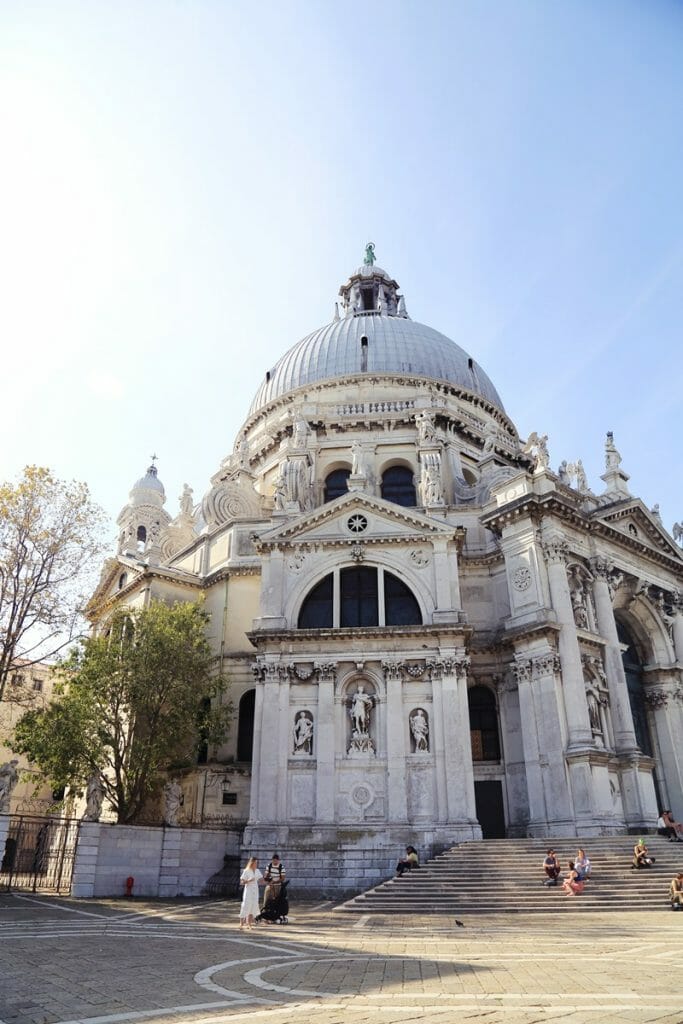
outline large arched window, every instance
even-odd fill
[[[244,693],[240,699],[238,715],[237,756],[237,760],[243,762],[251,762],[253,751],[254,718],[255,708],[255,689],[250,689]]]
[[[472,753],[473,761],[500,761],[500,746],[495,696],[491,690],[484,686],[474,686],[468,690],[468,696]]]
[[[325,479],[324,494],[324,501],[328,502],[333,500],[348,492],[348,479],[350,475],[350,469],[346,468],[342,468],[331,471]]]
[[[389,467],[382,475],[381,488],[381,496],[386,500],[405,507],[415,507],[417,503],[413,470],[401,465]]]
[[[642,681],[642,661],[635,642],[629,630],[621,623],[617,623],[618,638],[622,644],[628,645],[622,654],[622,658],[626,679],[636,741],[640,750],[648,756],[652,756],[653,749],[644,697]]]
[[[312,589],[303,601],[298,620],[298,627],[302,629],[329,628],[346,628],[376,626],[421,625],[422,617],[418,601],[405,583],[393,574],[377,568],[362,566],[353,566],[329,574]]]

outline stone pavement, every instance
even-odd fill
[[[336,914],[329,904],[294,904],[289,926],[261,925],[248,932],[239,932],[236,901],[82,901],[16,894],[0,894],[0,1024],[109,1024],[178,1021],[206,1024],[258,1023],[403,1024],[416,1021],[450,1022],[599,1024],[631,1022],[683,1023],[680,967],[683,950],[683,912],[660,911],[567,915],[467,915],[461,928],[448,916],[409,918]]]

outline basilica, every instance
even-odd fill
[[[438,331],[411,319],[396,279],[378,266],[370,243],[363,262],[340,288],[333,320],[291,347],[262,379],[238,436],[197,504],[188,485],[172,518],[154,462],[134,486],[119,518],[118,554],[108,560],[88,609],[97,630],[117,606],[200,598],[211,618],[210,635],[235,706],[234,724],[221,747],[206,749],[180,773],[186,823],[239,829],[243,850],[317,856],[320,879],[351,864],[414,843],[425,855],[470,838],[610,835],[652,828],[663,805],[683,820],[683,553],[652,510],[631,493],[615,437],[605,434],[602,488],[591,490],[580,461],[551,468],[545,434],[520,439],[491,380],[473,357]]]

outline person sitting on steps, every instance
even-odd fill
[[[662,811],[662,816],[666,825],[674,830],[675,835],[678,842],[683,842],[683,824],[674,820],[671,810],[670,809]]]
[[[580,880],[584,882],[590,878],[591,870],[591,863],[583,848],[579,848],[574,862],[574,866],[579,875]]]
[[[671,881],[669,889],[672,910],[683,909],[683,873],[678,873]]]
[[[678,838],[675,827],[669,824],[668,819],[668,812],[664,810],[661,812],[657,822],[657,829],[658,835],[665,837],[671,842],[676,842]]]
[[[567,896],[574,896],[580,894],[584,891],[584,883],[580,875],[575,866],[575,862],[570,860],[569,863],[569,871],[563,882],[563,888]]]
[[[398,860],[396,867],[396,872],[397,876],[401,876],[406,870],[410,871],[419,867],[419,860],[417,852],[413,846],[410,845],[406,847],[406,857]]]
[[[553,849],[548,849],[546,857],[543,862],[543,868],[546,875],[546,878],[543,884],[549,886],[555,886],[558,884],[557,880],[561,871],[560,863]]]
[[[653,866],[655,862],[655,858],[650,856],[647,847],[643,838],[640,838],[634,848],[633,855],[633,862],[632,867],[637,869],[646,868]]]

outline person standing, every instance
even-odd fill
[[[281,861],[278,853],[276,851],[272,856],[271,860],[265,870],[264,878],[266,885],[264,896],[263,906],[265,910],[268,903],[275,900],[279,897],[283,883],[286,879],[286,874],[284,865]]]
[[[258,867],[258,858],[251,856],[248,861],[240,877],[240,883],[243,887],[243,893],[240,911],[240,929],[246,925],[250,930],[253,925],[255,916],[259,914],[259,902],[258,885],[263,883],[263,876]]]

